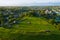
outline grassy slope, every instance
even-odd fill
[[[19,27],[21,28],[18,28],[28,32],[30,31],[31,32],[39,32],[41,30],[53,30],[51,31],[58,30],[54,27],[55,26],[51,24],[46,21],[47,20],[43,18],[33,17],[26,17],[26,20],[25,20],[19,24]],[[31,22],[31,24],[29,24],[26,22]]]
[[[46,21],[47,20],[43,18],[33,17],[23,17],[26,19],[19,24],[18,25],[14,25],[14,27],[10,29],[6,29],[1,27],[0,30],[0,36],[1,40],[15,40],[13,39],[18,40],[59,40],[60,36],[60,33],[58,29],[54,27],[55,26],[51,24]],[[40,32],[42,30],[51,30],[53,34],[54,33],[56,34],[51,35],[52,34],[48,33],[49,35],[44,35],[46,36],[42,35],[34,35],[36,36],[28,35],[22,35],[19,33],[25,34],[23,33],[29,32]],[[31,22],[31,24],[26,23],[28,22]],[[53,32],[54,31],[56,32]],[[33,34],[34,34],[35,33],[33,33]],[[44,34],[44,33],[43,32],[43,34]],[[57,33],[58,33],[58,34],[57,35]]]

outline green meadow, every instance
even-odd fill
[[[28,9],[27,11],[22,7],[23,9],[19,9],[19,8],[13,8],[13,9],[11,8],[10,9],[6,8],[6,9],[4,9],[3,8],[2,9],[0,8],[0,11],[1,13],[0,13],[0,17],[1,19],[0,19],[0,24],[2,24],[2,25],[0,25],[0,40],[60,40],[60,23],[59,23],[60,21],[59,21],[60,20],[59,17],[60,15],[57,14],[55,15],[56,14],[52,15],[53,12],[51,14],[48,15],[48,14],[46,14],[44,13],[44,10],[39,10],[37,11],[37,10],[30,7],[25,9]],[[14,16],[15,14],[12,14],[14,12],[14,13],[18,13],[16,15],[19,14],[19,17],[18,18],[16,18],[17,16],[16,17]],[[4,14],[2,14],[3,11],[5,13],[5,11],[7,11],[7,13],[10,13],[11,12],[11,14],[6,14],[4,15]],[[6,22],[6,16],[8,17]],[[22,10],[22,13],[19,12]],[[55,19],[57,17],[57,20]],[[43,7],[42,9],[44,9]],[[17,22],[15,22],[17,20]],[[30,8],[30,9],[29,8]],[[7,10],[6,10],[7,9]],[[46,10],[46,9],[45,10]],[[52,10],[51,11],[52,11]],[[40,15],[41,15],[41,16]],[[51,16],[50,16],[51,15]],[[51,18],[52,17],[52,18]],[[7,23],[7,24],[6,24]]]

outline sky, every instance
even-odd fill
[[[60,0],[0,0],[0,6],[26,6],[34,4],[38,5],[36,4],[39,3],[39,4],[42,3],[42,4],[45,3],[60,3]]]

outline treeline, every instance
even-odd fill
[[[11,9],[7,8],[0,8],[0,27],[9,27],[9,28],[13,26],[15,24],[19,24],[20,23],[22,18],[26,16],[33,17],[41,17],[46,18],[46,20],[50,21],[48,20],[52,19],[51,24],[56,24],[56,25],[60,24],[60,15],[58,15],[56,11],[52,11],[54,10],[47,8],[49,9],[44,8],[46,9],[38,9],[36,10],[31,8],[30,10],[30,8],[26,8],[22,7],[23,8],[9,8]]]

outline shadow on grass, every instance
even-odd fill
[[[24,34],[16,33],[17,34],[11,33],[13,34],[7,35],[10,37],[4,37],[2,38],[1,36],[1,40],[60,40],[60,35],[58,34],[51,34],[53,33],[49,34],[40,33],[36,35],[33,33]]]
[[[30,35],[28,34],[25,35],[24,33],[24,35],[22,34],[15,38],[17,39],[14,40],[60,40],[60,35],[58,34],[47,34],[49,35],[41,34],[36,35],[32,33]]]

